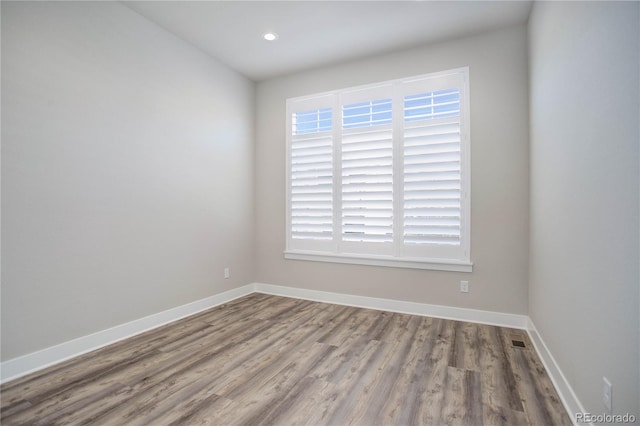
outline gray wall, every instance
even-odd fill
[[[606,376],[613,385],[613,408],[616,413],[634,413],[639,419],[639,269],[639,101],[639,21],[639,3],[585,2],[570,3],[536,2],[530,20],[531,164],[531,228],[529,313],[540,333],[586,410],[592,413],[603,413],[602,392],[602,377]]]
[[[253,281],[253,83],[116,2],[2,2],[2,361],[221,292]],[[223,280],[223,267],[231,267],[231,279]]]
[[[527,68],[527,28],[519,27],[259,82],[255,100],[256,126],[254,151],[254,84],[118,3],[2,2],[2,252],[1,324],[3,361],[255,281],[328,291],[530,315],[587,410],[601,413],[601,378],[606,375],[614,385],[614,411],[639,413],[639,175],[638,168],[639,110],[638,3],[535,3],[529,28],[530,64]],[[472,184],[472,274],[413,270],[285,260],[285,158],[284,107],[289,97],[469,65],[471,78]],[[457,285],[462,278],[471,281],[471,293],[460,295]],[[223,280],[223,267],[231,267],[231,279]],[[529,148],[529,89],[531,112],[531,147]]]
[[[257,279],[265,283],[350,294],[522,314],[527,312],[528,215],[528,127],[526,27],[520,26],[491,33],[291,75],[262,82],[257,85],[256,100],[256,175]],[[336,264],[283,259],[285,235],[285,98],[460,67],[469,65],[470,69],[472,194],[471,198],[472,246],[472,260],[475,265],[472,274]],[[470,280],[470,294],[459,293],[460,279]]]

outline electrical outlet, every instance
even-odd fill
[[[227,266],[225,269],[224,267],[224,277],[225,279],[229,279],[230,277],[230,270]]]
[[[460,281],[460,292],[464,293],[468,293],[469,291],[469,282],[467,281]]]
[[[606,414],[611,414],[612,412],[612,385],[605,376],[604,378],[603,376],[603,402],[606,410]]]

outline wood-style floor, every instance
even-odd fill
[[[222,425],[544,425],[568,425],[572,424],[526,334],[520,330],[350,307],[258,294],[254,294],[137,336],[8,383],[1,387],[1,423],[5,425],[43,424],[184,425],[201,424]],[[524,341],[525,348],[514,347],[512,340]]]

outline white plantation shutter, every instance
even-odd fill
[[[341,94],[341,159],[341,247],[343,251],[357,253],[392,253],[393,233],[393,146],[391,85],[378,87]]]
[[[410,256],[459,260],[468,258],[468,205],[467,190],[468,165],[464,156],[464,138],[468,133],[465,113],[466,89],[466,76],[460,73],[404,83],[402,90],[403,141],[402,146],[403,204],[402,225],[403,252]]]
[[[291,240],[300,242],[299,247],[316,248],[324,242],[330,242],[333,237],[333,121],[333,110],[329,107],[293,111],[290,115],[290,123],[289,182],[289,230]],[[308,108],[308,104],[302,103],[298,108]]]
[[[393,144],[391,128],[373,129],[366,128],[347,132],[343,130],[342,145],[342,241],[383,242],[392,243],[393,217]]]
[[[469,132],[468,69],[455,70],[302,98],[288,100],[288,159],[287,250],[285,255],[289,258],[445,270],[470,271]]]
[[[442,244],[459,245],[461,225],[461,184],[460,127],[459,123],[447,123],[451,120],[444,120],[438,124],[425,124],[405,128],[404,135],[404,238],[405,244]]]
[[[297,138],[292,142],[291,185],[291,191],[292,239],[310,239],[329,240],[332,236],[332,172],[333,165],[332,156],[332,139],[330,135],[321,135],[317,137],[304,137]]]
[[[450,96],[435,97],[433,92],[420,95],[404,96],[404,115],[406,124],[404,130],[404,241],[408,244],[460,244],[461,198],[461,164],[459,106],[459,91],[455,89],[446,91]],[[438,113],[438,107],[445,103],[446,111]],[[452,118],[437,118],[442,115],[452,115]],[[424,106],[415,106],[416,100]]]

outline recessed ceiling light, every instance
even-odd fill
[[[276,33],[268,32],[263,35],[263,38],[268,41],[274,41],[278,39],[278,35]]]

